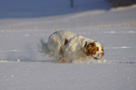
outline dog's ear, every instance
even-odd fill
[[[89,46],[88,50],[90,54],[91,55],[97,54],[96,53],[98,50],[99,52],[99,47],[96,47],[96,45],[95,40],[93,43],[89,44]]]
[[[88,43],[86,50],[87,48],[87,56],[93,55],[100,49],[96,47],[96,45],[95,41],[93,42],[89,44]]]
[[[89,56],[94,55],[99,49],[100,48],[96,47],[96,45],[95,41],[87,45],[87,41],[84,46],[84,51],[88,57]]]
[[[65,38],[64,44],[65,46],[68,42],[68,39]]]

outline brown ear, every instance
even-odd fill
[[[86,47],[88,47],[87,50],[87,54],[88,56],[93,55],[99,50],[98,46],[97,48],[96,45],[95,41],[91,43]]]
[[[65,38],[64,44],[65,46],[68,42],[68,39]]]

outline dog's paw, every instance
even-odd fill
[[[59,62],[60,63],[66,63],[67,59],[66,61],[66,58],[62,58]]]

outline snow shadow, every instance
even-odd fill
[[[72,9],[70,6],[70,1],[72,0],[52,0],[54,1],[50,0],[2,0],[0,3],[0,18],[31,18],[40,17],[53,16],[67,14],[73,13],[77,13],[90,10],[109,10],[110,6],[108,2],[105,0],[74,0],[74,6]]]

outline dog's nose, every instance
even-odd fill
[[[102,56],[104,56],[104,52],[102,52]]]

